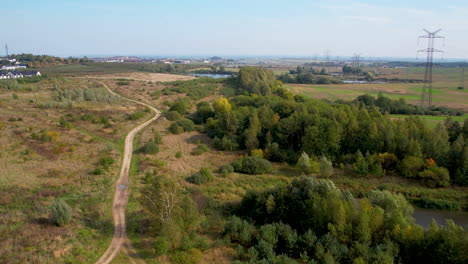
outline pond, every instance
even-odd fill
[[[190,74],[188,75],[199,77],[207,77],[216,79],[221,78],[226,78],[232,76],[229,74],[198,74],[194,73],[196,74]]]
[[[446,219],[450,219],[454,221],[454,223],[461,226],[466,229],[468,226],[468,212],[458,211],[447,211],[430,209],[426,209],[414,207],[414,211],[413,216],[415,219],[416,223],[424,227],[425,229],[429,227],[433,219],[440,225],[446,226]]]
[[[368,82],[368,81],[352,80],[343,80],[343,83],[350,84],[362,84],[366,83],[383,84],[387,82],[379,81],[374,81]]]

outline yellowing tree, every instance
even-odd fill
[[[228,100],[228,99],[223,97],[215,101],[213,105],[214,110],[215,114],[222,115],[223,115],[231,111],[232,107]]]

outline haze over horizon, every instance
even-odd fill
[[[301,0],[285,2],[274,0],[249,1],[245,0],[225,2],[210,0],[168,2],[143,0],[127,1],[109,1],[73,0],[69,1],[47,0],[41,1],[20,0],[3,3],[5,21],[15,21],[9,26],[4,27],[1,41],[8,44],[10,53],[28,53],[64,56],[103,55],[184,55],[197,56],[212,55],[235,56],[321,56],[329,49],[331,56],[351,56],[354,52],[366,57],[415,57],[417,49],[424,49],[427,45],[423,39],[417,46],[417,36],[424,35],[423,28],[433,31],[443,29],[439,34],[446,37],[445,47],[440,39],[435,46],[446,51],[444,57],[468,59],[467,28],[468,2],[461,0],[454,0],[447,4],[432,0],[415,0],[410,2],[402,0],[343,0],[309,1]]]

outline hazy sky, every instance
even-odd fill
[[[299,0],[155,0],[20,0],[10,1],[2,0],[0,7],[2,11],[2,26],[0,42],[7,43],[11,53],[29,53],[67,56],[119,54],[127,55],[252,55],[323,56],[325,50],[330,50],[333,56],[349,56],[356,52],[365,57],[416,57],[416,49],[423,49],[427,42],[417,43],[417,37],[423,34],[422,28],[430,30],[444,29],[439,33],[446,37],[445,48],[439,40],[437,47],[446,50],[445,57],[468,59],[468,0]]]

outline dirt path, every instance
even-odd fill
[[[114,221],[114,236],[108,248],[96,263],[97,264],[105,264],[110,263],[122,248],[129,258],[131,263],[137,263],[137,260],[131,257],[136,255],[136,252],[127,236],[126,229],[126,222],[125,213],[128,201],[129,193],[129,172],[133,150],[133,140],[136,134],[145,127],[160,117],[161,112],[155,108],[147,104],[120,96],[114,92],[106,85],[103,82],[102,84],[110,93],[123,99],[129,101],[145,106],[152,110],[155,114],[152,118],[138,126],[129,132],[125,140],[124,153],[120,175],[116,185],[115,195],[114,195],[112,212]]]

